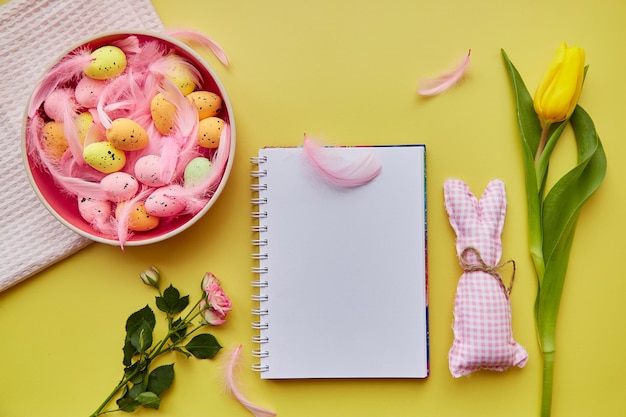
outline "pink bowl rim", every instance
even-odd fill
[[[119,38],[136,35],[142,37],[153,38],[163,42],[171,44],[182,50],[202,65],[209,74],[218,88],[227,112],[231,133],[231,142],[228,160],[221,181],[213,195],[203,209],[176,228],[162,234],[144,239],[129,239],[123,246],[142,246],[160,242],[179,234],[188,229],[204,216],[215,203],[225,187],[231,172],[234,161],[236,138],[236,130],[233,109],[225,87],[213,69],[202,56],[190,47],[182,42],[169,36],[151,31],[132,31],[114,31],[102,33],[82,40],[61,54],[48,69],[48,71],[65,56],[81,46],[99,41],[105,38]],[[52,207],[40,190],[32,174],[26,144],[26,124],[28,117],[28,107],[32,99],[32,92],[25,109],[22,127],[21,144],[22,161],[29,183],[42,204],[59,222],[80,235],[93,241],[116,246],[120,245],[119,240],[89,233],[79,228],[67,220]]]

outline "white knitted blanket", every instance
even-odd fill
[[[121,30],[163,30],[162,24],[149,0],[48,0],[14,0],[0,7],[0,144],[2,151],[0,162],[0,251],[2,258],[0,262],[0,291],[32,275],[40,270],[88,245],[90,241],[67,228],[55,219],[42,205],[32,189],[24,171],[21,154],[22,126],[25,108],[36,83],[63,53],[84,39],[100,33]]]

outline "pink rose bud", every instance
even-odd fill
[[[200,310],[204,321],[208,324],[215,326],[224,324],[227,312],[232,310],[231,301],[224,292],[215,276],[211,273],[207,272],[202,281],[202,288],[204,295],[199,305]]]

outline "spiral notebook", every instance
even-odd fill
[[[332,149],[347,159],[361,152],[372,152],[382,167],[381,173],[368,184],[351,188],[334,185],[318,173],[301,147],[260,149],[257,157],[252,158],[253,219],[255,274],[253,299],[259,304],[253,309],[255,334],[253,355],[258,359],[253,368],[264,379],[329,378],[425,378],[429,374],[425,172],[425,145],[402,145],[398,146],[340,147]]]

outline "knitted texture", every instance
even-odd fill
[[[28,100],[36,84],[50,67],[65,53],[85,39],[103,33],[114,31],[163,30],[162,23],[149,0],[59,0],[51,1],[29,0],[14,0],[0,7],[0,93],[2,97],[0,101],[0,139],[3,151],[2,162],[0,166],[0,248],[4,258],[0,266],[0,291],[5,289],[30,276],[44,268],[88,245],[91,241],[68,229],[54,218],[40,202],[30,185],[23,166],[21,150],[23,124]]]
[[[498,273],[490,268],[498,265],[502,252],[501,234],[504,224],[506,208],[506,196],[503,182],[498,180],[491,181],[478,201],[464,182],[456,179],[448,179],[444,184],[444,200],[450,223],[457,235],[456,246],[457,253],[466,267],[458,283],[454,307],[454,341],[449,353],[449,365],[451,373],[454,377],[460,377],[481,369],[502,371],[512,366],[524,367],[528,357],[526,350],[512,339],[511,309],[509,295]],[[464,253],[467,247],[473,250]]]

